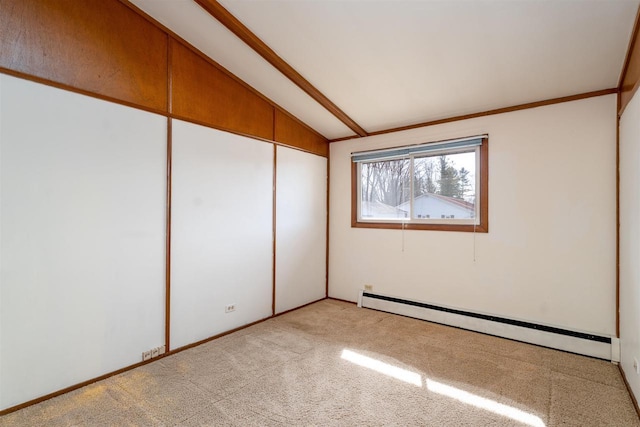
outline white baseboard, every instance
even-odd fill
[[[358,298],[358,307],[368,308],[397,314],[447,325],[551,348],[612,361],[619,362],[620,358],[619,339],[612,337],[593,334],[556,327],[472,312],[420,302],[361,291]]]

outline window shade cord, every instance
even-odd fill
[[[476,260],[476,222],[474,219],[473,228],[473,261],[475,264]]]

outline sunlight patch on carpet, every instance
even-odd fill
[[[419,387],[422,387],[422,382],[421,375],[380,361],[357,353],[346,349],[345,348],[342,352],[341,358],[355,364],[375,371]]]
[[[502,404],[490,399],[485,398],[451,386],[449,386],[426,378],[426,385],[428,390],[457,400],[463,403],[471,405],[494,413],[499,415],[504,416],[533,427],[545,427],[544,423],[539,417],[508,405]]]
[[[451,386],[425,378],[427,390],[454,399],[462,403],[483,409],[533,427],[546,427],[541,418],[511,406],[497,402]],[[341,358],[355,364],[419,387],[423,386],[422,376],[418,373],[413,372],[343,348]]]

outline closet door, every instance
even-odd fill
[[[326,297],[326,260],[327,186],[327,158],[284,147],[278,146],[277,150],[276,217],[276,313],[280,313]]]
[[[143,351],[164,345],[165,264],[166,142],[167,119],[158,115],[0,74],[0,369],[1,377],[0,409],[12,406],[139,362]]]
[[[171,347],[175,349],[270,316],[272,304],[273,201],[273,145],[260,141],[185,122],[174,120],[172,144],[172,202],[171,329]],[[234,306],[234,311],[227,310],[227,306]]]

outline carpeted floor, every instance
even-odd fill
[[[639,426],[640,422],[617,367],[611,363],[366,309],[334,300],[325,300],[89,386],[0,418],[0,426],[402,426]]]

